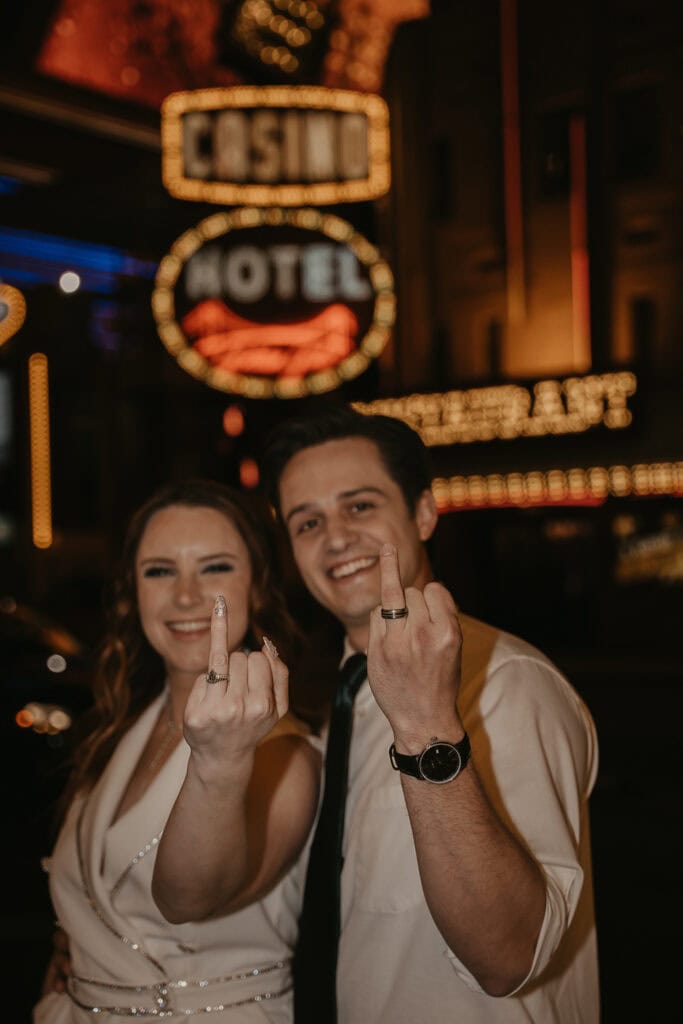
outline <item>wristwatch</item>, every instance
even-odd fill
[[[464,736],[457,744],[439,740],[434,736],[419,755],[404,755],[397,752],[393,742],[389,750],[389,756],[393,768],[412,777],[433,783],[442,784],[449,782],[456,778],[465,767],[470,759],[471,749],[469,738],[466,732]]]

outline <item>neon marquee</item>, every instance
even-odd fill
[[[396,313],[392,273],[376,248],[340,218],[311,209],[245,208],[211,216],[179,238],[159,266],[152,305],[162,343],[185,371],[216,389],[256,398],[292,398],[329,391],[362,373],[387,344]]]
[[[386,193],[390,188],[389,109],[381,96],[318,86],[239,86],[172,93],[162,104],[163,182],[170,193],[179,198],[229,205],[294,206],[306,204],[324,205],[372,200]]]

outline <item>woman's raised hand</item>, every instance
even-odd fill
[[[264,637],[262,650],[248,653],[238,651],[228,654],[228,609],[223,595],[216,597],[211,623],[211,640],[208,671],[197,678],[187,702],[184,717],[184,734],[196,760],[222,767],[239,762],[247,766],[256,747],[268,734],[288,710],[288,670],[271,641]]]

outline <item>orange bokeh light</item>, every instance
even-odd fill
[[[223,415],[223,428],[226,434],[231,437],[239,436],[244,430],[245,423],[244,419],[244,415],[240,407],[236,405],[229,405],[226,409]]]
[[[240,481],[243,487],[251,489],[258,485],[260,476],[258,466],[255,460],[251,458],[244,458],[240,464]]]
[[[15,717],[16,724],[22,728],[30,728],[34,723],[34,717],[32,713],[26,709],[19,710]]]

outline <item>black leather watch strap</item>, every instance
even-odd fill
[[[455,779],[467,764],[471,755],[471,744],[466,732],[462,739],[457,743],[439,740],[435,736],[419,755],[404,755],[397,752],[394,744],[390,746],[389,754],[392,767],[396,770],[415,778],[436,783],[444,783]]]

